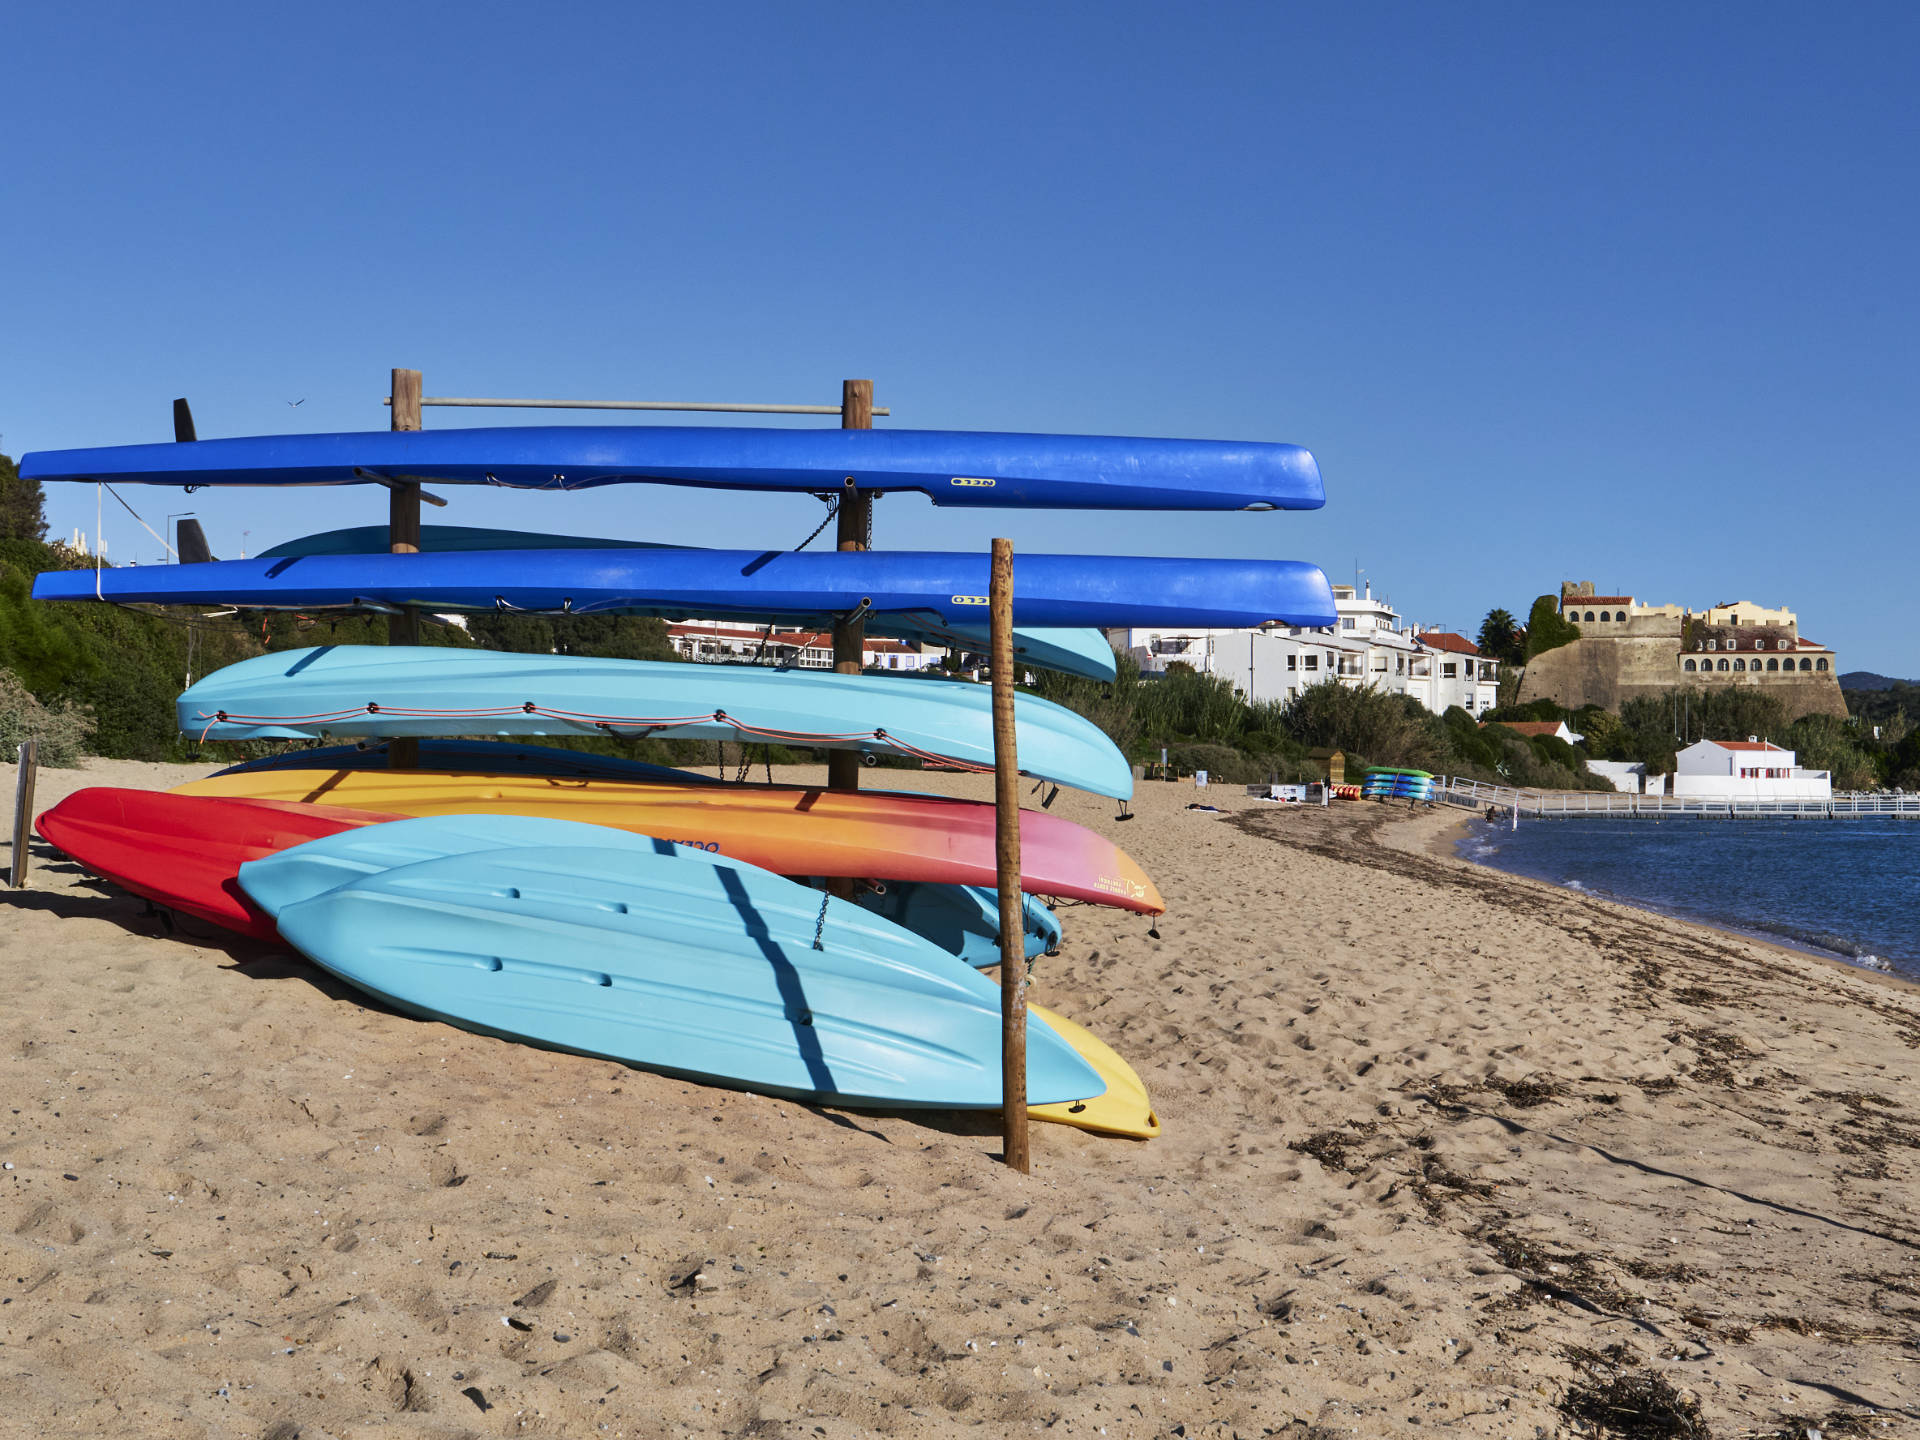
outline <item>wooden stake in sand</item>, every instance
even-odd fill
[[[12,889],[26,888],[35,784],[37,777],[37,739],[30,738],[19,744],[13,831],[9,882]]]
[[[419,553],[421,534],[421,485],[417,482],[397,482],[389,485],[390,509],[389,533],[391,553]],[[422,374],[417,370],[395,368],[391,372],[391,431],[417,431],[421,429]],[[418,645],[421,637],[418,613],[404,608],[389,617],[389,645]],[[388,744],[389,769],[417,769],[419,740],[411,737],[394,737]]]
[[[992,709],[995,759],[996,849],[1002,987],[1003,1127],[1005,1163],[1023,1173],[1030,1173],[1027,1103],[1027,973],[1021,884],[1018,773],[1014,704],[1014,660],[1011,630],[1013,579],[1012,541],[993,539],[989,590]]]
[[[862,551],[868,548],[873,499],[848,477],[838,503],[836,532],[838,551]],[[865,617],[844,616],[836,620],[833,627],[834,672],[859,676],[863,669]],[[873,409],[873,382],[869,379],[843,380],[842,429],[871,430]],[[862,756],[856,751],[831,751],[828,758],[828,788],[836,790],[858,790]]]

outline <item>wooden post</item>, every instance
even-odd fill
[[[1012,541],[996,538],[992,543],[990,587],[990,644],[995,773],[997,881],[999,904],[1002,1001],[1003,1134],[1005,1163],[1023,1173],[1029,1173],[1027,1056],[1028,986],[1021,884],[1019,778],[1016,748],[1013,647],[1011,633],[1013,574]]]
[[[416,482],[397,484],[389,488],[390,510],[389,531],[390,553],[418,553],[420,549],[421,486]],[[390,428],[393,432],[421,430],[422,375],[419,370],[393,368],[391,372],[391,405]],[[420,638],[420,621],[416,612],[404,610],[389,617],[389,645],[418,645]],[[398,736],[388,743],[389,769],[413,769],[418,764],[418,739]]]
[[[37,777],[37,740],[30,738],[19,744],[13,834],[9,883],[13,889],[25,888],[27,881],[35,785]]]
[[[850,476],[840,499],[837,515],[837,549],[841,551],[865,551],[871,522],[872,497],[855,487]],[[864,618],[856,620],[838,619],[833,626],[834,666],[835,673],[859,675],[863,670]],[[865,379],[851,379],[843,381],[842,429],[872,429],[873,381]],[[862,758],[857,752],[832,751],[828,760],[828,787],[835,790],[858,790]]]

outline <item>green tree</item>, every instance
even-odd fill
[[[0,540],[44,541],[46,532],[43,492],[39,480],[20,478],[16,464],[10,457],[0,453]]]
[[[1524,659],[1530,661],[1536,656],[1579,639],[1578,628],[1561,617],[1556,597],[1542,594],[1533,604],[1525,634]]]
[[[1527,631],[1520,626],[1511,613],[1502,608],[1496,608],[1489,611],[1483,621],[1477,637],[1477,643],[1482,653],[1510,666],[1525,663]]]

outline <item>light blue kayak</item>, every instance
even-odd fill
[[[276,918],[281,935],[323,969],[409,1013],[484,1033],[734,1087],[836,1105],[998,1109],[1000,1098],[1000,987],[919,938],[856,907],[751,867],[714,862],[714,857],[612,850],[597,846],[495,850],[428,860],[360,877],[283,907]],[[1046,1023],[1029,1019],[1029,1104],[1069,1102],[1104,1094],[1106,1082]],[[271,859],[244,866],[241,884],[249,889]]]
[[[1115,679],[1113,650],[1102,631],[1093,627],[1013,626],[1015,656],[1028,665],[1108,682]],[[640,542],[473,527],[422,525],[420,541],[421,553],[563,550],[678,550],[691,548]],[[988,627],[952,622],[925,611],[912,615],[871,612],[865,619],[866,632],[914,642],[985,653],[989,647]],[[325,532],[285,542],[260,553],[259,560],[383,554],[389,550],[390,534],[387,526],[363,526]],[[780,611],[744,611],[736,601],[722,610],[697,605],[674,608],[675,618],[743,619],[749,623],[819,624],[826,616],[818,609],[802,611],[790,605]],[[508,578],[496,569],[494,581]]]
[[[260,655],[212,673],[185,691],[175,703],[180,731],[200,741],[421,736],[639,735],[777,743],[934,758],[985,768],[993,764],[990,688],[984,685],[928,678],[841,675],[832,672],[515,654],[439,647],[333,646]],[[1035,696],[1016,698],[1017,751],[1023,774],[1122,800],[1132,795],[1132,767],[1103,731],[1075,713]]]
[[[241,885],[269,916],[360,877],[429,860],[493,850],[538,846],[604,849],[611,854],[690,854],[739,869],[741,864],[701,849],[621,830],[557,819],[495,815],[453,815],[408,819],[350,829],[261,858],[244,867]],[[998,893],[991,888],[915,882],[895,882],[862,892],[854,903],[978,969],[1000,963]],[[1063,935],[1057,916],[1039,897],[1023,896],[1028,958],[1056,950]],[[818,891],[823,882],[813,880],[806,882]]]
[[[606,755],[508,742],[431,738],[419,740],[416,770],[547,776],[558,778],[597,779],[631,782],[720,783],[713,775]],[[388,746],[382,742],[300,748],[243,761],[215,773],[223,775],[268,770],[383,770],[389,767]]]

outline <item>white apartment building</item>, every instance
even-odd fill
[[[833,641],[831,633],[744,626],[736,622],[696,621],[668,625],[668,639],[675,651],[685,659],[713,663],[748,663],[826,670],[833,667]],[[945,651],[932,647],[920,647],[897,639],[869,635],[863,642],[863,668],[906,672],[937,664]]]
[[[1129,630],[1109,632],[1112,643],[1132,654],[1144,674],[1163,674],[1170,663],[1182,662],[1201,672],[1225,676],[1248,701],[1284,701],[1329,677],[1354,686],[1369,685],[1391,693],[1410,694],[1435,714],[1457,705],[1477,715],[1497,704],[1498,665],[1462,636],[1404,624],[1389,604],[1371,595],[1371,588],[1337,584],[1332,587],[1338,619],[1333,627],[1307,628],[1272,624],[1255,629]]]
[[[1830,772],[1799,768],[1795,753],[1751,736],[1747,741],[1700,741],[1678,752],[1671,782],[1673,796],[1718,800],[1830,799],[1832,794]]]

